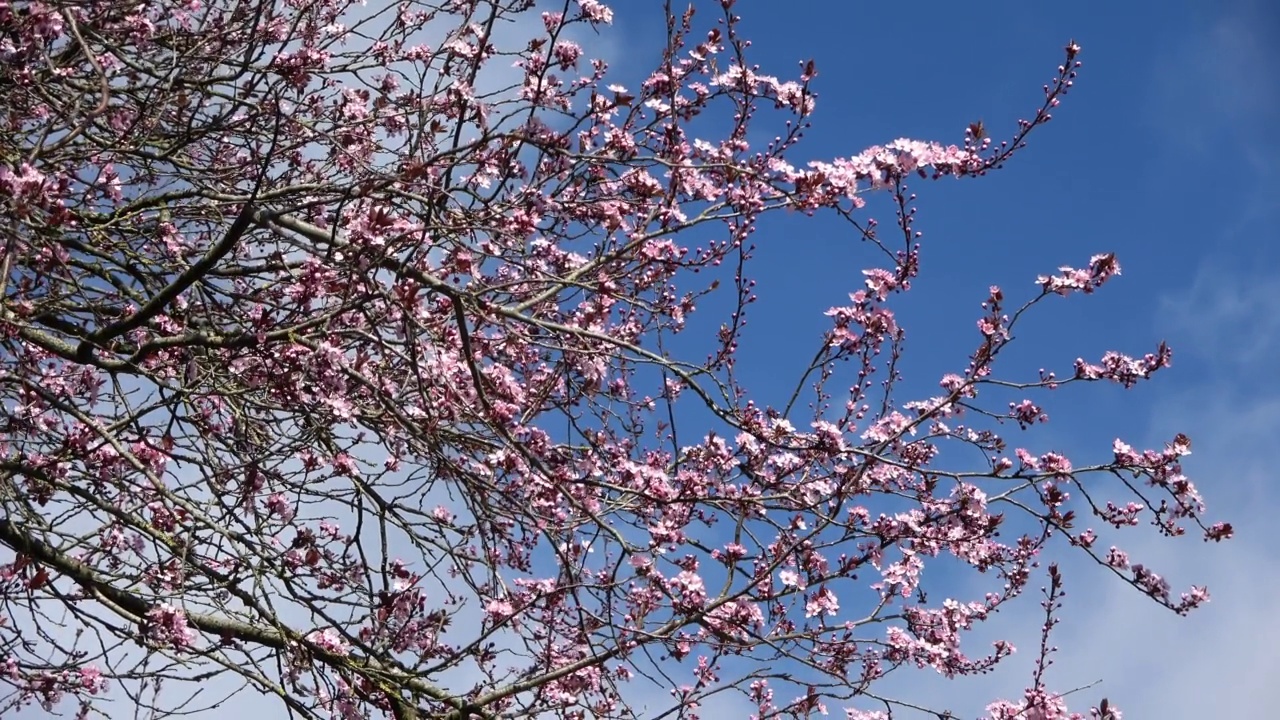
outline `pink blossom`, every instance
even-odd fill
[[[168,603],[161,603],[146,614],[146,633],[148,638],[157,644],[180,650],[191,648],[197,637],[197,633],[188,623],[186,614],[182,609]]]
[[[887,671],[924,667],[950,678],[988,673],[1014,651],[1004,639],[972,651],[980,624],[1048,582],[1031,690],[988,708],[990,717],[1078,720],[1042,681],[1063,596],[1058,553],[1097,563],[1159,605],[1183,613],[1209,600],[1205,587],[1180,588],[1076,522],[1227,539],[1232,526],[1213,522],[1183,460],[1192,447],[1184,434],[1150,450],[1116,442],[1069,457],[1050,450],[1054,435],[1012,440],[1050,421],[1051,390],[1096,380],[1131,387],[1171,364],[1167,345],[1134,356],[1113,351],[1029,374],[1011,345],[1053,294],[1092,294],[1121,271],[1109,253],[1037,278],[1038,287],[1008,293],[984,280],[954,308],[971,308],[959,348],[919,338],[911,292],[938,277],[936,245],[922,237],[926,179],[979,177],[1008,165],[1074,84],[1079,48],[1073,43],[1028,118],[996,140],[978,122],[939,141],[905,138],[825,157],[809,146],[817,92],[831,92],[815,62],[759,66],[733,0],[675,8],[647,65],[616,70],[587,42],[615,13],[599,0],[543,12],[538,3],[401,3],[374,18],[355,0],[269,3],[178,0],[170,3],[0,3],[6,155],[0,169],[7,276],[0,322],[6,494],[23,516],[0,520],[3,657],[12,708],[73,702],[92,715],[111,666],[122,696],[147,697],[160,676],[179,703],[205,677],[239,675],[292,708],[350,720],[379,716],[690,717],[725,689],[742,689],[760,717],[824,715],[846,696],[871,697]],[[858,247],[819,307],[757,283],[762,255],[833,263],[804,249],[809,236],[763,236],[775,217],[821,211]],[[749,324],[782,309],[797,332],[763,370],[746,355],[769,341]],[[153,655],[181,656],[180,672],[130,661],[129,632]],[[658,677],[673,695],[647,698],[624,684]],[[845,711],[851,720],[885,720],[892,705],[881,708]],[[928,575],[969,593],[953,598],[922,582]],[[918,368],[932,368],[941,390],[918,384]]]
[[[784,570],[780,572],[780,580],[785,587],[795,587],[802,590],[806,587],[805,582],[801,575],[793,570]]]
[[[578,0],[583,16],[594,23],[611,24],[613,17],[613,11],[607,6],[597,0]]]
[[[813,617],[824,614],[830,616],[838,615],[839,605],[836,595],[828,588],[823,586],[814,593],[806,603],[805,608],[805,617]]]
[[[327,628],[322,631],[313,631],[306,636],[307,641],[324,650],[335,655],[342,656],[348,655],[350,651],[350,647],[334,628]]]
[[[280,493],[273,493],[266,499],[265,503],[267,511],[279,518],[282,522],[287,523],[292,520],[294,513],[292,505],[284,495]]]

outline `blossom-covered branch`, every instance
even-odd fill
[[[1177,600],[1165,579],[1118,548],[1102,551],[1098,531],[1127,531],[1148,517],[1161,532],[1227,539],[1231,526],[1205,523],[1203,501],[1177,462],[1191,447],[1182,435],[1161,451],[1117,443],[1092,464],[1009,445],[1005,435],[1050,421],[1049,390],[1102,379],[1132,387],[1171,362],[1167,346],[1137,358],[1116,352],[1029,380],[1001,364],[1015,327],[1052,295],[1091,294],[1120,271],[1113,254],[1041,279],[1013,313],[1001,288],[975,299],[974,351],[928,397],[903,401],[904,325],[894,311],[926,260],[909,183],[983,176],[1008,162],[1074,86],[1080,49],[1073,41],[1030,114],[1000,143],[974,125],[954,142],[896,139],[848,157],[813,159],[803,142],[819,99],[813,62],[789,78],[754,66],[732,0],[668,9],[661,59],[633,82],[593,55],[589,40],[621,17],[598,0],[542,5],[523,0],[364,2],[0,0],[0,243],[0,508],[0,685],[0,715],[29,705],[109,715],[122,699],[155,717],[220,713],[246,697],[303,718],[693,717],[728,696],[765,718],[798,718],[833,709],[864,719],[922,705],[875,689],[888,673],[917,667],[956,677],[984,673],[1015,652],[1007,640],[974,650],[963,636],[1023,593],[1050,552],[1088,556],[1161,605],[1183,613],[1209,597],[1197,586]],[[748,308],[770,299],[751,280],[758,221],[787,210],[836,217],[874,253],[838,307],[797,308],[830,325],[813,338],[788,403],[775,408],[740,380]],[[989,717],[1068,717],[1042,650],[1025,698],[991,705]],[[977,597],[948,597],[930,573],[945,554],[991,584]],[[1044,645],[1059,609],[1063,572],[1050,565]],[[889,233],[868,216],[878,199],[897,213]],[[1004,405],[987,397],[1012,388],[1028,396]]]

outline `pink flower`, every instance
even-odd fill
[[[106,690],[108,686],[107,681],[102,672],[96,665],[86,665],[77,669],[79,683],[84,690],[91,694],[97,694]]]
[[[486,616],[493,621],[501,621],[511,617],[514,613],[514,606],[508,601],[495,599],[489,601],[485,608]]]
[[[583,17],[595,23],[611,24],[613,17],[613,10],[597,0],[579,0],[579,5],[582,10]]]
[[[336,470],[344,475],[355,476],[359,475],[359,470],[354,457],[347,453],[338,453],[333,459],[333,465]]]
[[[792,570],[782,570],[780,573],[780,578],[783,585],[789,587],[795,587],[802,590],[806,587],[804,581],[796,571]]]
[[[293,507],[282,493],[274,493],[266,499],[265,504],[268,512],[280,518],[282,522],[287,523],[293,519],[294,515]]]
[[[192,646],[197,636],[196,632],[189,626],[187,617],[182,609],[167,603],[163,603],[152,609],[147,615],[146,634],[149,639],[158,644],[181,650]]]
[[[331,628],[327,628],[322,631],[314,631],[308,634],[305,639],[320,648],[335,655],[344,656],[348,655],[350,651],[350,646],[346,643],[335,629]]]
[[[806,604],[806,617],[814,617],[824,613],[830,616],[835,616],[839,609],[839,605],[837,597],[828,587],[823,587],[818,590]]]

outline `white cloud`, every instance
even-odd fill
[[[1179,346],[1179,353],[1190,352],[1219,365],[1230,364],[1234,369],[1272,362],[1280,349],[1280,282],[1241,273],[1239,269],[1215,263],[1201,268],[1190,288],[1162,299],[1160,317],[1187,339]]]

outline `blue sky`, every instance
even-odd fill
[[[1017,443],[1065,451],[1079,462],[1106,459],[1114,437],[1157,447],[1180,430],[1194,438],[1195,452],[1184,466],[1209,500],[1211,519],[1233,521],[1239,534],[1230,544],[1208,547],[1193,537],[1171,543],[1133,532],[1124,547],[1168,575],[1176,587],[1208,582],[1215,600],[1190,618],[1178,619],[1090,568],[1068,562],[1068,600],[1057,640],[1063,648],[1051,677],[1059,690],[1104,680],[1080,699],[1109,696],[1131,717],[1265,716],[1280,700],[1275,647],[1280,641],[1280,555],[1265,532],[1279,506],[1267,457],[1280,426],[1280,387],[1273,370],[1280,345],[1280,147],[1271,128],[1280,127],[1280,86],[1270,72],[1280,61],[1280,11],[1261,1],[1088,3],[877,3],[741,0],[737,7],[761,70],[788,79],[801,59],[817,60],[819,105],[799,159],[828,159],[901,137],[957,143],[966,124],[981,117],[995,138],[1011,136],[1017,119],[1032,114],[1069,38],[1084,46],[1078,86],[1007,168],[984,179],[915,184],[925,247],[921,277],[897,308],[908,333],[908,386],[929,395],[942,372],[959,368],[974,344],[974,323],[987,286],[998,283],[1017,301],[1034,295],[1034,277],[1062,265],[1082,266],[1093,253],[1117,252],[1124,274],[1095,297],[1050,298],[1023,327],[1007,370],[1046,367],[1067,376],[1077,355],[1096,360],[1107,349],[1141,355],[1167,339],[1174,348],[1174,367],[1130,392],[1114,386],[1077,387],[1045,398],[1052,422]],[[777,403],[779,377],[793,378],[826,323],[821,311],[844,300],[873,260],[842,223],[822,219],[778,218],[761,223],[755,269],[761,301],[752,309],[741,369],[747,387]],[[1033,600],[999,619],[999,633],[1021,641],[1023,651],[992,677],[946,685],[906,675],[889,684],[971,716],[992,696],[1018,696],[1029,677],[1037,608]],[[602,39],[618,73],[640,72],[653,61],[659,14],[647,4],[617,3],[614,33]],[[891,210],[881,199],[867,213],[891,223]]]

